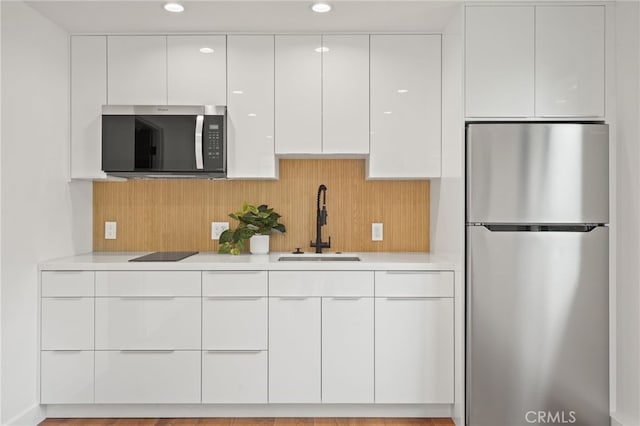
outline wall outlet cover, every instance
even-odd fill
[[[383,223],[372,223],[372,241],[383,241]]]
[[[229,229],[229,222],[211,222],[211,239],[214,240],[219,240],[220,236],[225,230]]]
[[[114,222],[109,221],[105,222],[105,239],[110,240],[115,240],[117,237],[117,222]]]

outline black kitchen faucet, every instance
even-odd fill
[[[321,231],[322,226],[327,225],[327,216],[328,216],[326,208],[326,193],[327,187],[323,184],[319,186],[317,196],[317,206],[316,237],[316,241],[310,243],[310,247],[316,247],[316,253],[322,253],[322,248],[331,248],[331,238],[329,235],[329,242],[322,242]],[[323,197],[322,208],[320,206],[320,198],[322,192]]]

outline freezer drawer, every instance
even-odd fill
[[[467,231],[467,411],[468,426],[514,426],[525,425],[540,412],[570,420],[575,417],[575,424],[590,426],[604,425],[609,423],[608,341],[608,227],[597,227],[589,232],[493,232],[482,226],[468,226]]]
[[[515,123],[511,124],[470,124],[467,129],[467,223],[608,223],[608,174],[608,126],[603,124],[549,123],[536,123],[530,124]]]

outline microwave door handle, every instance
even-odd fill
[[[203,162],[203,148],[202,141],[203,133],[204,115],[197,115],[196,121],[195,134],[195,152],[196,166],[196,170],[203,170],[204,167]]]

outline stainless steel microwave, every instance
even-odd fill
[[[165,178],[219,178],[226,177],[226,107],[200,106],[152,106],[106,105],[102,107],[102,169],[108,175],[124,177]]]

